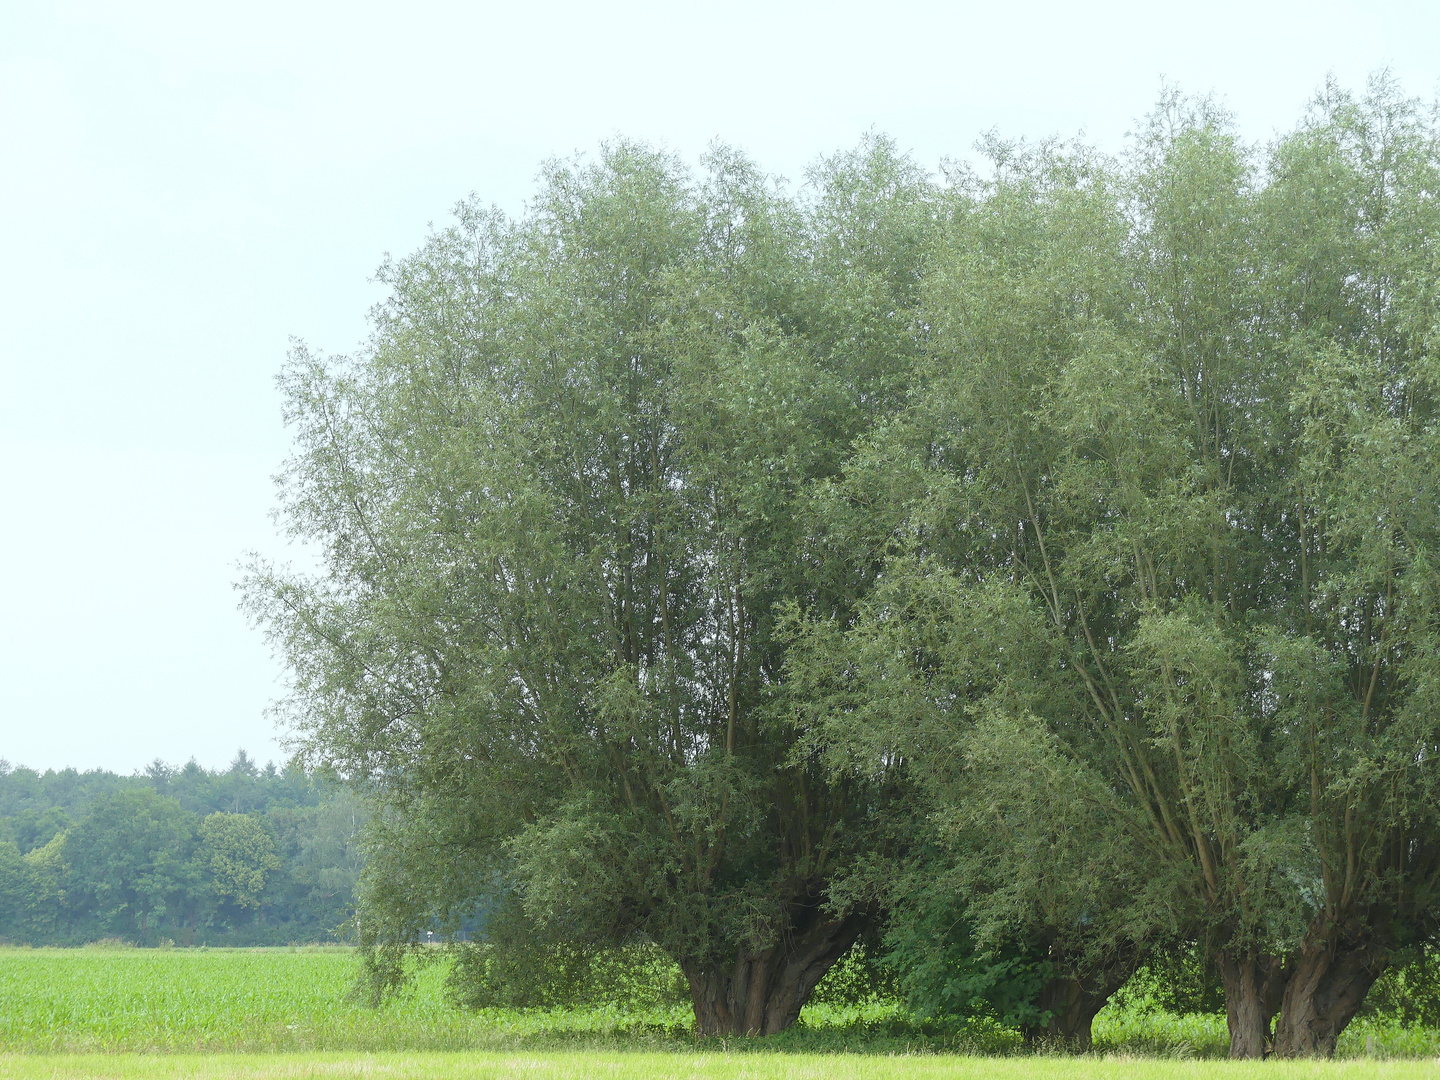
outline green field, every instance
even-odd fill
[[[1316,1077],[1334,1080],[1419,1080],[1437,1075],[1434,1061],[1345,1061],[1329,1063],[1246,1063],[1146,1060],[1096,1057],[1079,1059],[916,1056],[622,1052],[613,1051],[501,1053],[491,1052],[438,1054],[358,1054],[162,1056],[130,1056],[0,1057],[0,1076],[22,1080],[64,1080],[84,1078],[127,1080],[337,1080],[392,1077],[419,1080],[680,1080],[1250,1080],[1298,1080]]]
[[[808,1008],[796,1029],[769,1040],[697,1040],[690,1032],[689,1009],[459,1010],[444,995],[444,960],[419,966],[409,991],[376,1010],[349,997],[357,963],[348,949],[264,949],[260,950],[0,949],[0,1077],[345,1077],[349,1076],[486,1077],[632,1076],[637,1077],[1129,1077],[1248,1074],[1249,1066],[1178,1060],[1224,1053],[1223,1017],[1176,1018],[1154,1013],[1103,1014],[1096,1024],[1097,1052],[1085,1058],[1000,1056],[1018,1049],[1013,1036],[988,1026],[935,1030],[910,1021],[894,1006]],[[1342,1062],[1327,1065],[1265,1066],[1267,1076],[1434,1076],[1440,1043],[1434,1032],[1387,1028],[1368,1021],[1354,1024],[1341,1043]]]

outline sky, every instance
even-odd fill
[[[1440,81],[1440,4],[1387,2],[1037,3],[602,3],[141,2],[0,0],[0,550],[0,758],[35,768],[138,770],[154,759],[223,767],[241,746],[261,761],[289,756],[268,707],[284,693],[284,670],[237,607],[240,564],[249,552],[306,565],[273,524],[274,475],[289,449],[274,379],[294,338],[322,352],[349,353],[365,340],[367,310],[384,296],[372,276],[387,254],[405,255],[468,194],[520,213],[544,159],[584,152],[617,135],[649,140],[694,160],[716,139],[742,148],[765,167],[800,182],[809,163],[880,130],[926,167],[970,155],[983,132],[1030,138],[1078,135],[1115,152],[1167,84],[1224,101],[1247,138],[1261,143],[1292,126],[1327,75],[1358,91],[1369,74],[1388,68],[1409,93],[1433,101]]]

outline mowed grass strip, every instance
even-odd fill
[[[442,1054],[104,1055],[0,1055],[0,1077],[16,1080],[175,1080],[288,1080],[396,1077],[418,1080],[610,1080],[890,1080],[1250,1080],[1421,1080],[1436,1077],[1437,1063],[1413,1061],[1264,1062],[1174,1061],[1115,1058],[987,1058],[938,1055],[899,1056],[847,1055],[600,1052],[544,1053],[451,1052]]]
[[[956,1080],[1246,1080],[1252,1077],[1276,1080],[1429,1080],[1436,1075],[1436,1063],[1413,1061],[1264,1062],[1176,1061],[1111,1058],[989,1058],[936,1055],[898,1056],[848,1055],[601,1052],[541,1053],[454,1052],[441,1054],[108,1055],[0,1056],[0,1076],[17,1080],[179,1080],[290,1080],[394,1077],[421,1080],[579,1080],[585,1078],[640,1080]]]

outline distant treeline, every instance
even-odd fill
[[[294,768],[259,767],[242,750],[225,771],[209,771],[193,761],[176,768],[156,760],[142,773],[127,777],[106,771],[37,771],[0,760],[0,942],[75,945],[103,938],[121,938],[140,944],[248,945],[337,940],[352,915],[356,882],[363,860],[358,838],[366,815],[363,802],[349,789]]]

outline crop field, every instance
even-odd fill
[[[356,958],[346,949],[254,950],[0,949],[0,1076],[7,1077],[431,1077],[733,1077],[998,1078],[1247,1076],[1256,1067],[1193,1059],[1223,1054],[1225,1037],[1222,1017],[1173,1017],[1155,1013],[1102,1014],[1096,1025],[1097,1052],[1082,1059],[1017,1054],[1013,1035],[986,1026],[940,1031],[911,1022],[895,1005],[809,1007],[795,1030],[762,1042],[694,1039],[688,1008],[461,1011],[445,997],[445,961],[421,964],[408,991],[377,1009],[351,998]],[[1435,1033],[1361,1021],[1346,1032],[1339,1063],[1262,1066],[1266,1076],[1389,1077],[1434,1076],[1440,1045]]]

